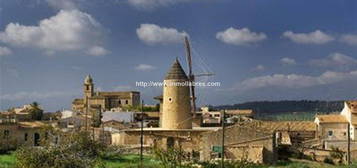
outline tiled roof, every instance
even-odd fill
[[[315,131],[316,129],[316,125],[314,122],[310,121],[260,121],[258,125],[262,128],[267,130],[276,131]]]
[[[19,126],[25,128],[40,128],[46,126],[46,124],[42,122],[38,121],[33,121],[35,122],[19,122]]]
[[[316,118],[318,118],[319,122],[322,123],[346,123],[348,122],[346,118],[344,116],[337,114],[333,114],[335,115],[317,115]]]
[[[237,115],[252,115],[253,113],[254,112],[250,109],[243,109],[245,110],[241,109],[236,109],[238,110],[228,110],[227,109],[226,114]]]

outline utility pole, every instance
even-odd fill
[[[221,118],[222,130],[222,142],[221,142],[222,144],[221,149],[222,147],[221,156],[221,168],[224,168],[224,161],[225,147],[224,148],[225,140],[225,109],[224,111],[223,109]]]
[[[88,103],[89,105],[88,100],[88,96],[86,96],[86,106],[85,119],[85,130],[88,131],[88,108],[89,107]]]
[[[143,131],[144,117],[144,113],[143,106],[144,102],[142,99],[141,108],[141,125],[140,140],[140,167],[143,168]]]
[[[347,145],[347,165],[350,165],[351,161],[350,148],[350,123],[348,123],[348,125],[347,130],[348,128],[347,133],[348,136],[346,137],[348,138],[347,143],[348,147]]]

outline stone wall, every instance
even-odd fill
[[[246,125],[242,126],[236,125],[226,128],[225,135],[225,145],[227,148],[234,147],[237,145],[243,145],[248,146],[261,145],[263,149],[261,153],[256,153],[256,156],[248,155],[251,156],[250,160],[259,160],[260,155],[263,155],[263,163],[273,163],[276,161],[275,142],[275,137],[273,132],[272,134],[261,131],[257,128],[251,125]],[[202,134],[201,141],[200,145],[202,149],[201,152],[201,160],[205,160],[207,161],[213,159],[214,154],[212,150],[213,146],[222,146],[222,131],[218,129],[218,131],[207,133]],[[239,149],[234,149],[237,150]]]

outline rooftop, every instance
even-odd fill
[[[188,80],[188,78],[182,67],[179,62],[177,58],[172,65],[170,70],[168,72],[165,78],[165,80],[175,79],[179,79]]]
[[[320,123],[348,123],[347,119],[344,116],[337,114],[330,115],[332,114],[328,115],[317,115],[316,117]]]

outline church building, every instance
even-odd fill
[[[132,91],[110,92],[105,92],[95,91],[94,89],[94,85],[93,80],[89,74],[85,79],[84,81],[83,88],[83,98],[77,98],[73,100],[72,105],[72,110],[75,111],[82,112],[86,111],[86,108],[93,109],[93,108],[100,109],[103,111],[120,111],[122,107],[126,107],[131,106],[135,107],[140,105],[140,92],[136,91]]]

